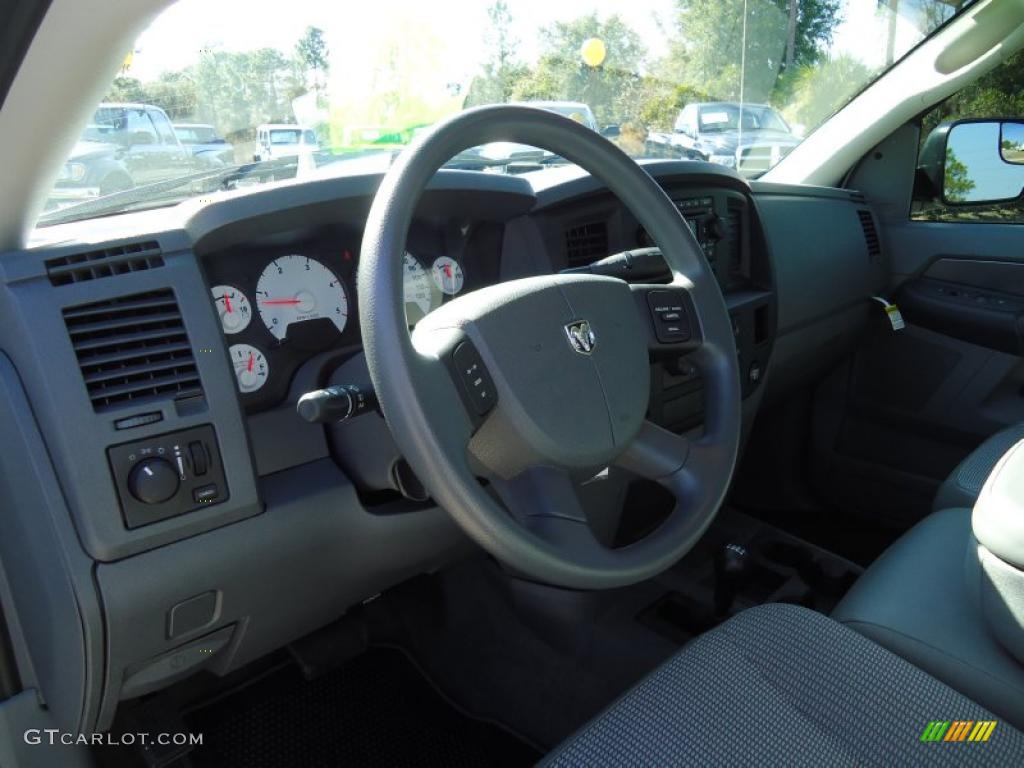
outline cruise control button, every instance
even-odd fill
[[[691,337],[691,331],[682,298],[677,292],[666,290],[658,290],[648,292],[647,298],[656,337],[659,342],[665,344],[672,344],[688,341]]]

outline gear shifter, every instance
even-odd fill
[[[720,616],[727,616],[739,590],[743,586],[751,573],[749,552],[742,545],[734,543],[728,543],[717,553],[714,562],[715,577],[714,600],[716,614]]]

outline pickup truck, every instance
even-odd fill
[[[103,103],[98,106],[63,167],[48,200],[48,207],[91,199],[184,175],[209,163],[209,158],[196,155],[182,144],[165,112],[157,106],[137,103]]]
[[[195,157],[204,159],[215,163],[234,164],[234,147],[218,134],[216,129],[213,125],[196,123],[180,124],[175,123],[172,127],[178,139]]]

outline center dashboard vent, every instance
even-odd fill
[[[137,243],[132,243],[58,257],[47,260],[45,266],[51,284],[58,286],[115,276],[126,273],[146,270],[162,267],[164,263],[159,245],[155,240]]]
[[[881,256],[881,247],[879,238],[872,214],[869,210],[862,209],[858,209],[857,212],[864,235],[869,259],[873,263],[877,262]]]
[[[202,387],[192,350],[173,291],[165,289],[67,308],[62,313],[91,402],[97,412],[138,401],[177,400],[202,394]]]
[[[607,224],[603,221],[596,221],[566,228],[565,235],[566,253],[569,267],[584,266],[609,255]]]

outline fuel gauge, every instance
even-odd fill
[[[269,366],[265,356],[258,348],[247,344],[235,344],[230,347],[229,352],[240,392],[249,393],[259,390],[266,382],[269,375]]]

